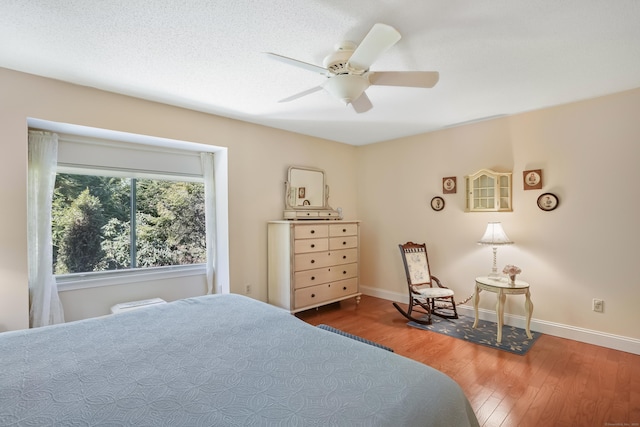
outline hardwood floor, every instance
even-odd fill
[[[477,345],[436,333],[412,328],[406,325],[407,321],[395,310],[390,301],[364,295],[358,307],[354,299],[299,313],[297,317],[312,325],[325,324],[393,348],[397,354],[422,362],[447,374],[461,386],[470,402],[482,426],[580,426],[640,426],[640,356],[593,345],[543,334],[526,355],[521,356]]]

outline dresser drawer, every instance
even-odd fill
[[[299,271],[344,264],[355,263],[358,261],[358,252],[357,248],[350,248],[352,249],[337,250],[325,252],[296,254],[294,257],[294,271]]]
[[[329,250],[356,248],[358,245],[358,236],[345,236],[343,237],[333,237],[329,239]]]
[[[295,217],[298,218],[318,218],[319,216],[318,212],[306,211],[296,211],[295,213]]]
[[[331,283],[328,287],[328,293],[327,298],[332,299],[339,298],[345,295],[356,293],[358,288],[358,278],[352,278]]]
[[[294,229],[294,239],[320,238],[324,237],[328,237],[329,229],[328,225],[323,224],[321,225],[296,225]]]
[[[340,298],[344,296],[353,294],[357,292],[358,279],[355,278],[348,279],[329,283],[295,290],[294,296],[295,300],[295,307],[298,308],[322,303],[331,300]]]
[[[323,268],[302,271],[294,273],[294,288],[298,289],[302,288],[349,278],[357,277],[358,273],[358,266],[356,262],[352,264],[348,264]]]
[[[338,218],[339,216],[339,214],[337,212],[333,211],[318,211],[318,216],[321,218],[330,218],[328,217]]]
[[[294,241],[294,253],[303,253],[316,252],[327,251],[329,248],[329,242],[327,238],[321,238],[317,239],[299,239]]]
[[[329,226],[329,236],[331,237],[342,236],[346,236],[357,235],[358,228],[358,224],[333,224]]]

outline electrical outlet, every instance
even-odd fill
[[[251,294],[251,285],[247,284],[245,290],[245,294]]]
[[[592,304],[592,310],[596,312],[601,312],[601,314],[604,310],[604,301],[601,299],[595,299],[594,297]]]

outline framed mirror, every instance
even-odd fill
[[[288,171],[288,182],[289,184],[288,193],[289,208],[321,209],[325,207],[325,188],[324,171],[318,169],[295,167],[290,167]]]
[[[325,181],[325,172],[321,169],[306,167],[292,166],[288,168],[287,179],[285,183],[285,204],[284,219],[339,219],[339,214],[328,205],[329,189]]]

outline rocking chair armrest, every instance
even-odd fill
[[[437,287],[448,289],[447,287],[442,285],[440,280],[435,276],[431,276],[432,281],[433,281],[439,286]]]

